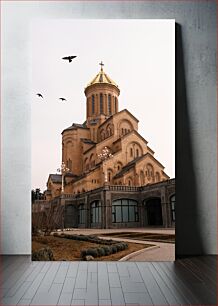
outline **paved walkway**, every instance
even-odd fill
[[[154,248],[146,249],[126,260],[129,261],[175,261],[175,244],[171,243],[167,243],[155,242],[150,241],[129,239],[118,237],[117,238],[108,236],[107,237],[103,236],[101,238],[101,234],[119,232],[131,232],[150,233],[173,234],[175,234],[175,229],[150,228],[131,228],[127,229],[75,229],[71,231],[66,231],[66,233],[72,233],[90,235],[98,234],[100,238],[109,239],[114,239],[112,240],[131,242],[145,244],[151,244],[158,247]]]
[[[175,244],[167,243],[161,243],[155,242],[151,244],[154,244],[158,246],[158,248],[149,249],[145,249],[143,252],[128,259],[128,261],[170,261],[174,261],[175,259]]]
[[[73,231],[68,231],[68,233],[72,233],[88,235],[97,234],[113,233],[118,232],[131,232],[150,233],[154,233],[171,234],[175,234],[175,229],[173,228],[154,228],[148,227],[150,228],[129,228],[111,229],[89,229],[76,228],[71,230]]]

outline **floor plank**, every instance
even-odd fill
[[[121,305],[132,306],[149,304],[150,305],[216,305],[217,263],[217,257],[213,256],[202,256],[185,258],[172,262],[124,262],[120,263],[94,262],[31,262],[30,256],[9,256],[1,258],[3,277],[3,281],[1,284],[1,293],[4,294],[1,305],[95,305]]]

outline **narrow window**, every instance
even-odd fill
[[[137,158],[139,155],[139,151],[140,150],[136,149],[136,154]]]
[[[132,158],[133,154],[133,150],[134,149],[130,148],[130,155]]]
[[[115,96],[114,100],[114,104],[115,112],[117,112],[117,98]]]
[[[103,95],[104,94],[100,93],[100,114],[103,114]]]
[[[172,221],[175,221],[175,195],[173,195],[170,199],[171,207],[171,211]]]
[[[111,114],[111,96],[109,93],[108,98],[108,112],[110,116]]]
[[[92,96],[92,114],[96,113],[95,112],[95,99],[93,94]]]

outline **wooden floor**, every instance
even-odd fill
[[[175,262],[143,262],[63,262],[31,262],[30,256],[3,256],[1,259],[1,291],[2,299],[0,305],[217,305],[216,295],[217,293],[217,256],[192,257],[179,260]]]

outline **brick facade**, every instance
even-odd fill
[[[119,100],[120,89],[112,79],[105,73],[102,67],[100,71],[85,89],[86,101],[86,121],[82,124],[74,124],[62,131],[62,160],[68,169],[63,175],[64,193],[61,193],[61,175],[50,174],[47,184],[46,198],[47,202],[51,201],[55,198],[60,200],[61,205],[65,205],[65,225],[69,227],[97,227],[101,228],[143,226],[147,225],[174,226],[171,216],[170,201],[170,196],[175,193],[175,186],[164,171],[164,167],[154,156],[154,151],[148,146],[148,142],[138,133],[138,120],[126,109],[119,111]],[[103,160],[101,155],[105,149],[110,153],[110,157]],[[156,219],[155,214],[159,216]],[[150,202],[146,202],[150,198]]]

